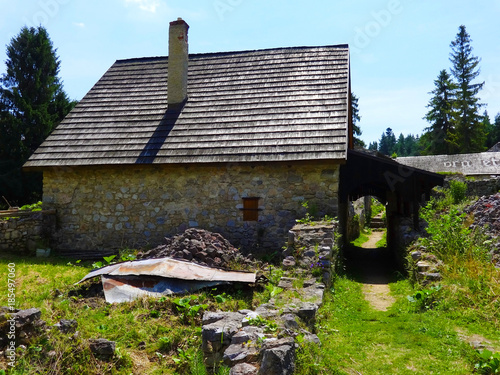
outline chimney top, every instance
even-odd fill
[[[170,22],[170,26],[178,25],[183,24],[185,24],[189,29],[189,27],[185,21],[180,17],[178,17],[177,20]]]

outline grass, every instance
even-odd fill
[[[479,327],[469,324],[468,320],[457,316],[449,311],[438,309],[418,312],[406,297],[415,291],[409,281],[403,280],[390,285],[393,294],[398,300],[388,312],[374,311],[364,299],[360,284],[346,277],[339,277],[335,284],[335,290],[327,293],[325,302],[319,312],[318,333],[322,343],[321,352],[313,347],[303,347],[299,353],[298,374],[432,374],[471,374],[476,355],[469,345],[460,340],[457,330],[458,326],[468,332],[479,328],[481,334],[488,334],[494,339],[494,325],[483,325]],[[497,343],[500,338],[497,333]]]
[[[388,230],[384,229],[382,238],[378,241],[377,242],[375,245],[376,248],[383,248],[387,247],[387,231]]]
[[[350,241],[353,246],[360,247],[369,240],[369,235],[371,234],[371,230],[367,228],[362,228],[360,232],[360,234],[358,238],[357,237],[354,241]]]
[[[89,272],[92,266],[75,266],[62,259],[50,258],[43,259],[10,257],[0,260],[0,269],[7,270],[7,264],[16,263],[16,307],[22,309],[37,307],[42,311],[42,318],[50,327],[62,319],[75,319],[78,323],[78,335],[64,335],[49,329],[47,336],[35,339],[24,353],[20,351],[15,370],[11,370],[9,374],[195,374],[206,374],[201,358],[201,317],[203,309],[192,315],[178,310],[174,298],[144,299],[129,303],[107,304],[102,297],[88,297],[86,288],[72,285]],[[216,288],[192,295],[190,301],[192,305],[206,304],[208,310],[234,311],[253,308],[262,301],[254,300],[253,291],[243,288],[233,289]],[[88,348],[87,339],[105,338],[116,342],[117,354],[111,362],[100,361],[93,356]],[[0,296],[0,305],[6,306],[8,302],[6,293]],[[7,290],[7,278],[3,278],[0,284],[1,290]],[[221,367],[219,374],[229,373],[226,368]],[[87,287],[93,282],[84,282]]]

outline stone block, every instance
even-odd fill
[[[231,367],[239,363],[248,363],[257,362],[259,354],[259,352],[256,346],[252,345],[232,344],[224,351],[223,360],[226,365]]]
[[[258,368],[251,364],[245,363],[240,363],[231,368],[229,375],[257,375],[258,373]]]
[[[295,346],[293,338],[284,338],[286,339],[274,340],[269,342],[265,341],[263,345],[262,358],[261,366],[258,373],[260,375],[292,375],[295,370]]]
[[[113,341],[109,341],[105,339],[89,339],[89,347],[92,353],[97,357],[104,360],[110,360],[114,355],[116,347],[116,343]]]

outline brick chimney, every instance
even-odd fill
[[[169,35],[168,77],[168,105],[169,109],[181,109],[187,99],[188,64],[188,32],[189,26],[185,21],[178,17],[177,21],[170,22]]]

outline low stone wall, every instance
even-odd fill
[[[449,188],[449,181],[452,179],[459,180],[467,184],[467,188],[466,195],[469,197],[478,197],[491,195],[495,194],[500,191],[500,177],[482,178],[467,179],[462,176],[451,176],[446,178],[444,187]]]
[[[238,164],[234,165],[148,165],[105,167],[89,167],[50,169],[44,171],[43,207],[57,209],[57,230],[53,235],[55,249],[78,251],[104,251],[123,248],[138,248],[161,243],[164,237],[184,232],[188,227],[197,227],[221,234],[237,247],[254,252],[264,249],[280,249],[296,219],[303,217],[306,211],[301,202],[308,201],[310,207],[319,207],[318,216],[337,216],[338,207],[339,165],[318,162],[314,164],[290,164],[280,163],[265,165]],[[258,221],[243,221],[243,201],[244,197],[258,197]]]
[[[299,335],[302,342],[310,342],[320,345],[320,341],[315,332],[316,314],[322,303],[325,287],[330,285],[338,253],[336,244],[335,233],[337,229],[337,223],[313,223],[306,225],[297,225],[290,231],[288,247],[284,252],[285,259],[283,264],[288,274],[280,279],[276,295],[266,303],[259,306],[255,311],[243,310],[236,312],[206,312],[203,317],[202,339],[206,365],[210,367],[222,360],[227,366],[231,367],[230,375],[292,375],[295,370],[295,340]],[[271,325],[276,327],[269,331]]]
[[[53,230],[54,226],[54,212],[45,213],[39,212],[34,212],[30,214],[16,217],[14,212],[7,218],[0,218],[0,252],[25,253],[34,252],[37,246],[43,239],[47,239],[47,234]]]

